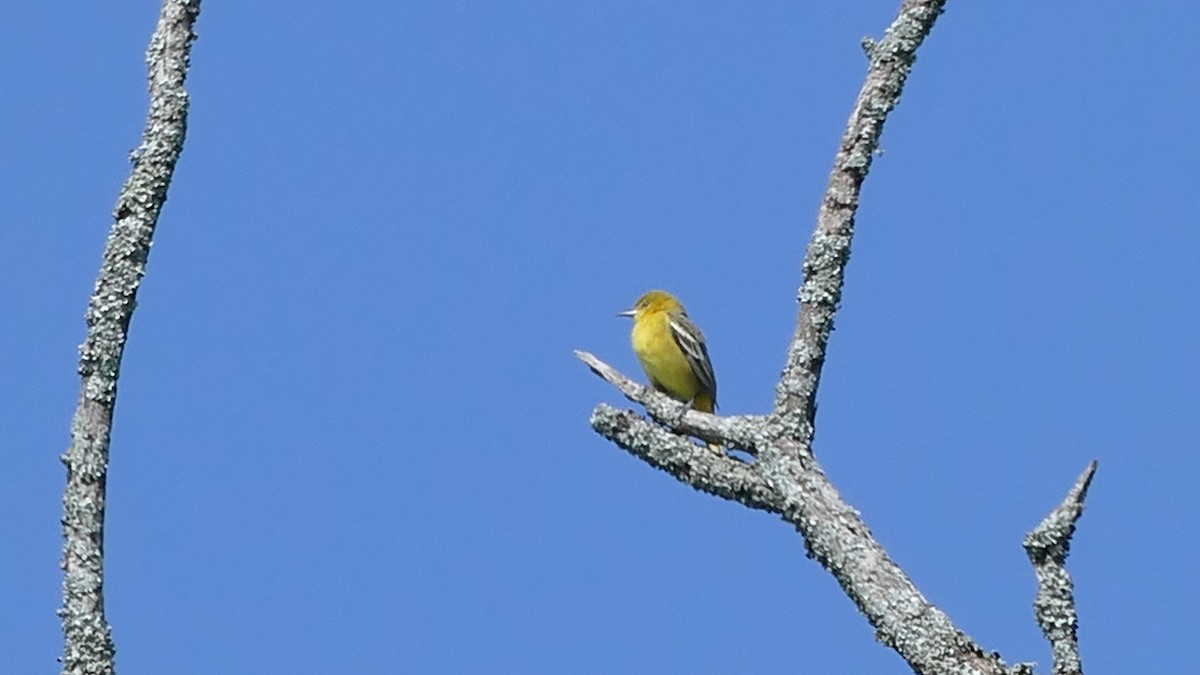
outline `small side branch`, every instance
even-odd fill
[[[752,455],[756,453],[756,445],[764,422],[762,418],[753,416],[717,416],[688,409],[682,416],[683,404],[634,381],[588,352],[576,350],[575,355],[581,360],[597,375],[614,386],[628,399],[645,407],[652,418],[678,432],[724,445],[730,445]]]
[[[105,246],[102,265],[86,315],[88,329],[78,367],[82,380],[80,399],[71,424],[71,444],[62,459],[68,471],[63,501],[63,607],[59,610],[64,636],[63,675],[109,675],[114,672],[115,648],[103,607],[103,537],[109,445],[120,365],[137,294],[151,246],[151,240],[185,139],[188,98],[184,85],[194,33],[192,27],[199,13],[200,0],[165,0],[147,52],[150,107],[141,143],[134,156],[134,167],[118,197],[113,226]]]
[[[1094,460],[1087,466],[1061,504],[1052,511],[1036,528],[1026,535],[1023,545],[1034,568],[1038,583],[1038,590],[1035,602],[1035,612],[1038,623],[1051,646],[1054,675],[1083,675],[1077,637],[1078,618],[1073,592],[1073,583],[1065,565],[1077,521],[1081,516],[1089,487],[1098,465]]]

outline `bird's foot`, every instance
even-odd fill
[[[695,400],[693,399],[682,404],[676,415],[672,419],[671,425],[675,427],[679,426],[681,424],[684,417],[693,407]]]

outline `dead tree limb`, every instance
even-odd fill
[[[771,415],[722,418],[691,411],[679,415],[679,404],[632,381],[587,352],[575,352],[590,368],[633,400],[644,405],[653,421],[601,404],[590,418],[595,430],[635,456],[698,489],[778,515],[801,532],[810,555],[831,573],[875,629],[877,639],[897,652],[918,673],[925,675],[1002,674],[1032,672],[1026,663],[1008,668],[996,652],[986,652],[927,600],[874,537],[856,510],[844,501],[816,461],[812,447],[817,392],[828,341],[840,300],[862,185],[872,163],[887,116],[896,105],[919,48],[943,9],[946,0],[904,0],[898,15],[879,42],[864,42],[870,65],[844,133],[803,264],[804,280],[798,291],[800,310]],[[720,443],[753,455],[754,463],[713,455],[679,433]]]
[[[71,445],[62,458],[68,472],[63,501],[63,607],[59,610],[64,636],[63,675],[106,675],[115,672],[113,634],[105,616],[103,596],[103,535],[109,448],[120,366],[139,285],[145,271],[152,238],[185,139],[188,98],[184,85],[194,33],[192,27],[199,13],[200,0],[164,0],[147,52],[150,105],[141,143],[133,156],[133,168],[119,194],[99,276],[86,313],[88,329],[78,367],[82,380],[79,402],[71,424]]]
[[[1033,566],[1038,583],[1038,590],[1034,604],[1036,619],[1045,636],[1051,645],[1054,675],[1083,675],[1077,635],[1078,620],[1072,580],[1065,567],[1065,563],[1076,524],[1083,512],[1084,502],[1098,463],[1094,460],[1086,468],[1062,502],[1034,529],[1024,538],[1024,547]]]

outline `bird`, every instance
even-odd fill
[[[675,296],[663,290],[652,290],[639,297],[631,309],[617,315],[634,319],[631,334],[632,347],[652,387],[674,399],[685,403],[684,413],[689,408],[711,414],[717,409],[717,385],[713,368],[702,332],[689,318],[683,305]],[[709,444],[710,449],[721,453],[720,446]]]

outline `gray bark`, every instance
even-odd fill
[[[82,380],[80,399],[71,424],[71,444],[62,458],[68,472],[63,500],[63,605],[59,612],[64,636],[63,675],[94,675],[115,673],[113,632],[105,617],[103,594],[103,540],[109,446],[121,360],[156,225],[185,139],[188,96],[184,86],[194,34],[192,28],[199,12],[199,0],[165,0],[147,51],[150,107],[141,143],[133,156],[133,170],[119,193],[112,228],[104,249],[101,269],[86,314],[88,329],[78,367]]]
[[[918,51],[942,11],[946,0],[904,0],[897,17],[879,41],[863,41],[870,65],[842,139],[803,264],[803,282],[798,291],[799,315],[770,415],[724,418],[680,409],[680,404],[629,379],[588,352],[576,353],[591,369],[646,409],[654,423],[632,412],[599,405],[591,417],[592,428],[638,458],[703,491],[781,516],[803,536],[809,555],[830,572],[875,629],[877,640],[895,650],[917,674],[938,675],[1032,673],[1030,664],[1006,665],[998,653],[985,651],[926,598],[875,539],[857,511],[845,502],[819,465],[812,450],[817,389],[849,259],[861,187],[872,164],[887,115],[895,108]],[[1069,579],[1061,567],[1094,464],[1063,507],[1049,518],[1058,526],[1037,530],[1026,542],[1043,588],[1038,595],[1037,614],[1055,653],[1055,673],[1080,673],[1074,639],[1075,614]],[[686,435],[727,445],[752,455],[754,462],[714,454],[692,442]]]

